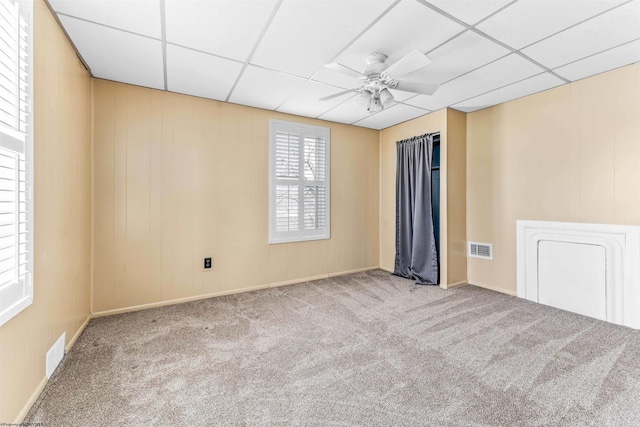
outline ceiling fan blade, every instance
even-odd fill
[[[357,90],[355,89],[351,89],[344,91],[329,95],[318,99],[321,101],[325,101],[341,96],[350,92],[357,92]]]
[[[402,91],[415,93],[428,95],[432,95],[438,89],[440,85],[436,83],[423,82],[419,82],[399,81],[395,89]]]
[[[418,50],[416,49],[385,69],[384,73],[396,79],[400,77],[430,64],[431,60]]]
[[[365,77],[363,74],[357,71],[338,63],[330,63],[332,64],[328,64],[324,65],[325,68],[351,76],[356,78]]]

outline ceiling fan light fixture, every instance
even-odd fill
[[[375,96],[371,99],[371,103],[368,109],[369,113],[376,113],[382,111],[384,108],[379,96]]]
[[[384,88],[380,93],[380,102],[381,100],[383,106],[386,107],[390,106],[394,101],[394,98],[390,91],[386,88]]]
[[[359,96],[358,97],[357,101],[357,105],[364,108],[369,108],[373,95],[369,90],[363,90]]]
[[[391,65],[386,64],[387,55],[382,53],[373,53],[367,59],[367,65],[363,73],[361,73],[341,64],[335,63],[324,65],[329,69],[353,76],[357,76],[362,82],[359,88],[351,89],[321,98],[322,101],[336,98],[350,92],[358,93],[356,104],[371,113],[377,113],[389,107],[393,106],[396,101],[391,91],[397,89],[407,92],[413,92],[418,94],[433,95],[439,85],[434,83],[410,81],[406,82],[398,79],[430,64],[431,60],[420,51],[415,49]]]

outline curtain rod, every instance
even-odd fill
[[[414,136],[413,137],[402,140],[396,142],[396,144],[406,143],[418,141],[416,140],[430,136],[440,135],[440,131],[436,131],[438,132],[427,133],[422,135]]]

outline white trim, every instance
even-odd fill
[[[65,347],[66,353],[68,353],[76,342],[80,336],[87,326],[89,322],[91,319],[91,315],[89,314],[88,313],[87,317],[83,323],[79,328],[74,335],[69,341],[69,342]]]
[[[22,423],[26,417],[31,408],[38,398],[44,389],[48,381],[46,374],[31,395],[17,416],[13,423],[13,424],[18,425]],[[76,342],[77,340],[85,329],[91,318],[89,314],[86,319],[76,332],[69,342],[65,348],[67,354]]]
[[[330,161],[331,157],[330,128],[308,125],[279,120],[269,119],[269,225],[268,244],[275,244],[330,239],[331,207],[330,198],[331,188],[331,166]],[[275,137],[276,131],[286,132],[300,136],[299,165],[298,180],[277,179],[275,175],[276,163],[276,146]],[[298,201],[298,229],[284,232],[276,232],[275,191],[278,184],[296,186],[299,192]],[[324,229],[304,230],[304,186],[314,185],[323,187],[325,194],[324,204],[325,208],[325,225]],[[325,179],[321,181],[315,180],[305,180],[304,175],[304,137],[323,138],[325,146],[325,169],[324,173]]]
[[[13,7],[17,15],[12,18],[19,20],[16,24],[18,45],[16,45],[18,60],[14,62],[17,72],[17,91],[15,95],[16,121],[14,129],[10,124],[0,124],[0,147],[15,154],[16,165],[15,174],[16,191],[15,204],[15,240],[15,282],[0,287],[0,298],[5,297],[0,306],[5,307],[0,314],[0,326],[8,321],[34,302],[33,275],[33,243],[34,239],[33,192],[34,151],[33,146],[34,137],[33,114],[33,75],[34,71],[33,56],[34,32],[33,21],[33,1],[19,1],[11,0],[6,8]],[[19,74],[20,65],[24,65],[26,72],[26,81],[21,81]],[[26,42],[26,52],[20,48],[20,40],[23,35]],[[22,98],[20,91],[23,82],[26,86],[26,97]],[[21,64],[21,56],[26,54],[26,64]],[[21,170],[20,155],[24,161],[24,169]],[[25,113],[25,122],[21,121],[21,112]],[[25,270],[20,273],[20,266],[26,264]],[[21,234],[24,238],[20,244]],[[23,28],[23,19],[26,24]],[[19,252],[22,246],[23,252]]]
[[[285,281],[276,282],[250,287],[204,294],[190,297],[181,298],[163,301],[102,311],[93,313],[89,317],[95,318],[143,310],[177,304],[235,294],[249,292],[257,290],[285,286],[303,283],[311,281],[325,279],[354,273],[379,269],[378,265],[364,268],[324,274],[293,279]]]
[[[10,320],[19,313],[33,303],[33,292],[26,295],[11,306],[2,312],[0,312],[0,326],[1,326]],[[23,285],[18,282],[8,286],[14,287],[18,287]]]
[[[14,421],[13,425],[22,425],[23,422],[31,408],[36,401],[39,397],[48,382],[46,374],[42,379],[25,404],[19,413]]]
[[[284,238],[271,237],[269,240],[269,244],[276,244],[289,243],[309,241],[322,240],[326,240],[330,239],[330,236],[302,236],[300,237],[294,236],[290,237],[282,237]]]
[[[463,286],[468,284],[468,282],[466,281],[460,281],[453,283],[444,285],[440,285],[440,287],[447,290]]]
[[[474,286],[485,289],[500,293],[505,294],[512,296],[517,296],[516,291],[497,287],[477,282],[469,282],[468,284],[472,286]]]

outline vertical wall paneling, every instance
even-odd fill
[[[467,238],[472,241],[493,243],[493,261],[468,258],[468,276],[471,283],[511,293],[516,291],[516,220],[527,220],[640,225],[640,93],[640,64],[634,64],[467,115]]]
[[[91,82],[88,73],[79,62],[75,52],[43,1],[35,0],[34,5],[34,162],[34,303],[0,328],[0,420],[7,423],[20,422],[46,382],[45,369],[46,353],[62,333],[66,333],[68,347],[81,330],[89,315],[90,264],[91,260]]]
[[[378,165],[378,131],[326,122],[95,79],[94,187],[96,215],[94,219],[95,248],[94,311],[100,312],[205,295],[229,292],[378,266],[378,169],[369,165]],[[270,117],[331,127],[332,234],[330,240],[268,245],[268,154]],[[203,271],[203,257],[213,257],[213,270]]]

